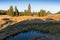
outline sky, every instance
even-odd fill
[[[9,9],[10,6],[13,5],[13,9],[16,5],[19,11],[24,11],[26,9],[27,11],[28,7],[29,2],[31,6],[31,10],[32,12],[35,11],[37,12],[41,10],[41,9],[52,12],[52,13],[56,13],[56,12],[60,11],[60,0],[0,0],[0,10],[5,10]]]

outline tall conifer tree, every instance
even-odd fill
[[[15,5],[15,15],[18,16],[19,16],[19,13],[17,7]]]

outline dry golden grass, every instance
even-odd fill
[[[1,15],[0,18],[0,24],[4,23],[5,22],[1,19],[6,18],[8,18],[13,21],[15,22],[19,22],[24,20],[28,20],[26,19],[30,20],[35,18],[39,18],[44,20],[48,18],[51,18],[55,20],[60,21],[60,14],[53,14],[55,15],[50,15],[42,17],[30,16],[23,16],[13,17],[6,15]]]
[[[42,17],[30,16],[23,16],[13,17],[6,15],[0,15],[0,24],[4,24],[5,22],[5,21],[1,19],[5,18],[8,18],[14,22],[12,24],[25,20],[29,20],[37,18],[45,20],[45,19],[50,18],[51,18],[57,21],[60,21],[60,14],[53,14],[55,15],[50,15]],[[0,28],[0,30],[1,30],[7,27],[7,25],[3,26],[5,27]]]
[[[27,16],[23,16],[13,17],[6,15],[1,15],[0,18],[1,21],[4,21],[1,19],[5,18],[9,18],[10,20],[18,22],[21,21],[29,19],[30,21],[30,19],[39,18],[39,17]]]
[[[52,14],[54,15],[49,15],[42,18],[44,19],[51,18],[57,21],[60,21],[60,14]]]

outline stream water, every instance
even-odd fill
[[[36,36],[44,36],[49,35],[49,34],[41,32],[35,31],[27,31],[29,32],[19,33],[16,35],[15,36],[17,40],[27,40],[31,39]],[[8,36],[10,37],[6,38],[6,40],[14,40],[16,39],[12,36]]]

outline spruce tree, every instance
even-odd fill
[[[28,14],[30,17],[31,13],[31,7],[29,3],[28,8]]]
[[[8,15],[10,16],[14,16],[13,6],[10,6],[10,9],[8,11]]]
[[[15,5],[15,16],[19,16],[19,13],[17,7]]]
[[[39,14],[39,16],[44,17],[42,16],[46,16],[46,11],[45,10],[41,10]]]
[[[28,15],[27,10],[24,10],[24,15],[27,16]]]
[[[6,14],[9,15],[9,11],[8,9]]]

